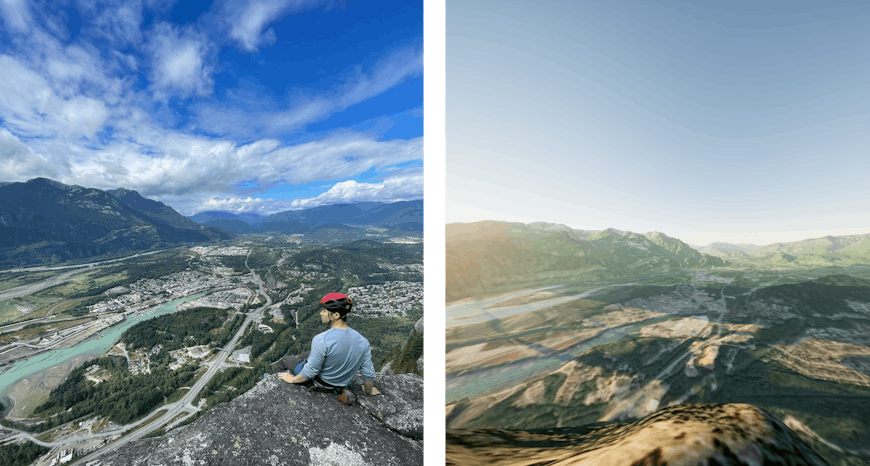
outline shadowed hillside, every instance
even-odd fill
[[[567,227],[543,223],[529,224],[498,222],[479,222],[468,224],[447,224],[446,243],[447,302],[460,299],[524,288],[564,283],[615,280],[645,277],[702,267],[725,266],[726,262],[721,259],[695,251],[685,243],[657,232],[644,235],[610,229],[597,232],[574,230]]]

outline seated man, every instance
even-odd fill
[[[276,364],[276,369],[290,371],[278,375],[287,382],[297,384],[313,380],[320,384],[330,388],[343,388],[349,385],[359,370],[364,382],[364,391],[369,395],[376,395],[380,393],[373,385],[375,374],[371,358],[371,350],[368,340],[347,325],[346,318],[352,307],[352,303],[349,297],[340,293],[329,293],[320,302],[323,307],[320,313],[321,320],[330,329],[315,336],[312,341],[311,351],[300,357],[285,356]]]

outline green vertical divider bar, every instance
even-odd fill
[[[445,461],[445,445],[444,400],[445,395],[444,358],[444,118],[444,0],[426,0],[424,12],[424,83],[425,89],[424,110],[424,194],[426,206],[425,235],[425,255],[427,260],[424,271],[426,327],[423,350],[425,357],[424,375],[426,380],[425,407],[425,419],[423,445],[426,466],[443,465]]]

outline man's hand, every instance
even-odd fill
[[[288,383],[295,384],[304,383],[310,379],[304,377],[300,375],[293,375],[287,372],[283,372],[278,374],[281,379]]]
[[[365,382],[363,389],[366,394],[373,396],[380,394],[380,392],[373,386],[373,382]]]

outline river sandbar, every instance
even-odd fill
[[[17,421],[28,418],[36,407],[48,400],[50,392],[64,382],[69,374],[76,368],[81,366],[87,360],[95,358],[93,357],[79,356],[26,378],[18,382],[6,395],[13,403],[12,409],[7,416],[8,420]]]

